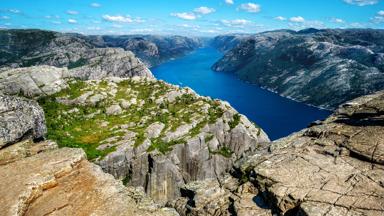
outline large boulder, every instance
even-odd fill
[[[36,102],[29,100],[17,97],[0,95],[0,148],[16,142],[23,138],[32,137],[30,138],[36,139],[43,138],[47,130],[45,123],[44,111],[41,108]]]
[[[0,70],[0,93],[11,95],[21,95],[32,98],[36,98],[53,94],[63,89],[68,87],[67,83],[65,79],[69,77],[69,71],[65,68],[58,68],[51,66],[35,66],[33,67],[22,68],[12,69],[8,68],[4,68]]]

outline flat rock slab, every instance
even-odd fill
[[[50,214],[57,215],[172,215],[165,209],[149,208],[145,206],[139,206],[132,197],[128,189],[110,175],[103,173],[99,167],[87,161],[84,152],[80,149],[74,149],[64,148],[43,153],[14,162],[0,167],[0,209],[1,215],[46,215]]]

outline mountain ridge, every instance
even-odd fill
[[[383,57],[383,45],[384,31],[373,29],[308,29],[296,32],[284,30],[265,32],[249,36],[224,36],[214,39],[222,42],[215,45],[230,51],[225,53],[224,57],[212,66],[214,71],[231,72],[237,74],[240,78],[248,81],[292,99],[326,109],[334,109],[342,103],[359,96],[371,93],[384,88]]]

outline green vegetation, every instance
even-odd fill
[[[88,62],[86,59],[82,58],[80,58],[80,59],[74,62],[70,62],[68,65],[68,69],[75,69],[73,68],[81,67],[89,63]]]
[[[214,151],[210,149],[209,150],[210,154],[217,154],[227,158],[231,158],[233,153],[231,149],[228,147],[225,146],[220,148],[219,149]]]
[[[116,84],[106,81],[89,81],[73,80],[69,82],[69,87],[54,95],[40,99],[39,102],[45,111],[48,130],[48,138],[57,141],[60,147],[70,147],[83,148],[90,160],[103,157],[116,150],[116,145],[121,141],[127,142],[125,137],[128,132],[136,134],[130,139],[134,147],[139,147],[147,139],[146,134],[147,126],[159,121],[165,125],[158,137],[150,140],[152,144],[148,147],[147,152],[156,150],[163,154],[171,151],[174,145],[183,144],[189,137],[193,137],[199,134],[206,124],[214,122],[224,114],[218,101],[214,101],[185,92],[170,101],[164,99],[169,92],[178,92],[177,88],[160,81],[126,79]],[[186,134],[176,139],[164,142],[166,135],[175,131],[179,127],[193,122],[197,125]],[[78,98],[86,93],[89,98],[97,94],[107,95],[103,99],[93,104],[86,101],[78,102]],[[123,111],[114,115],[108,115],[106,111],[110,105],[119,104],[123,107]],[[224,148],[219,154],[228,155]],[[58,102],[59,98],[68,102]],[[213,135],[205,138],[211,140]],[[108,143],[108,147],[100,146]],[[124,106],[122,102],[130,104]],[[70,102],[76,98],[76,102]]]
[[[236,113],[233,117],[233,121],[231,121],[228,123],[231,129],[235,128],[240,122],[240,118],[241,118],[240,114]]]

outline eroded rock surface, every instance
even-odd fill
[[[254,155],[236,161],[230,176],[219,179],[208,179],[204,181],[190,182],[181,188],[182,196],[168,204],[173,207],[182,215],[299,215],[384,215],[384,167],[382,162],[384,126],[383,105],[384,91],[378,93],[353,100],[343,105],[331,116],[323,122],[316,122],[310,127],[292,135],[265,145],[264,148],[259,148]]]
[[[26,96],[32,98],[36,98],[53,94],[63,89],[68,87],[65,79],[71,76],[66,68],[58,68],[51,66],[33,66],[35,67],[20,68],[14,69],[8,68],[4,68],[0,70],[0,92],[4,94],[11,95],[21,95]]]
[[[5,146],[16,142],[23,138],[30,137],[36,139],[43,138],[47,130],[45,123],[44,111],[41,108],[36,102],[26,99],[10,96],[0,95],[0,148]]]
[[[134,199],[133,195],[140,195],[132,189],[127,188],[117,181],[110,175],[103,172],[100,167],[91,163],[86,160],[85,153],[80,149],[76,149],[62,148],[35,155],[0,167],[0,176],[2,180],[0,183],[0,209],[3,215],[44,215],[48,214],[61,215],[178,215],[170,209],[161,209],[153,203],[147,202],[139,202],[140,198]]]
[[[383,165],[384,145],[384,127],[383,104],[384,92],[379,92],[373,95],[363,97],[347,103],[339,108],[333,115],[324,121],[300,132],[272,143],[270,154],[253,156],[239,167],[247,174],[251,182],[255,184],[260,191],[264,193],[264,197],[274,210],[283,214],[289,213],[309,215],[382,215],[384,211],[384,169]]]

